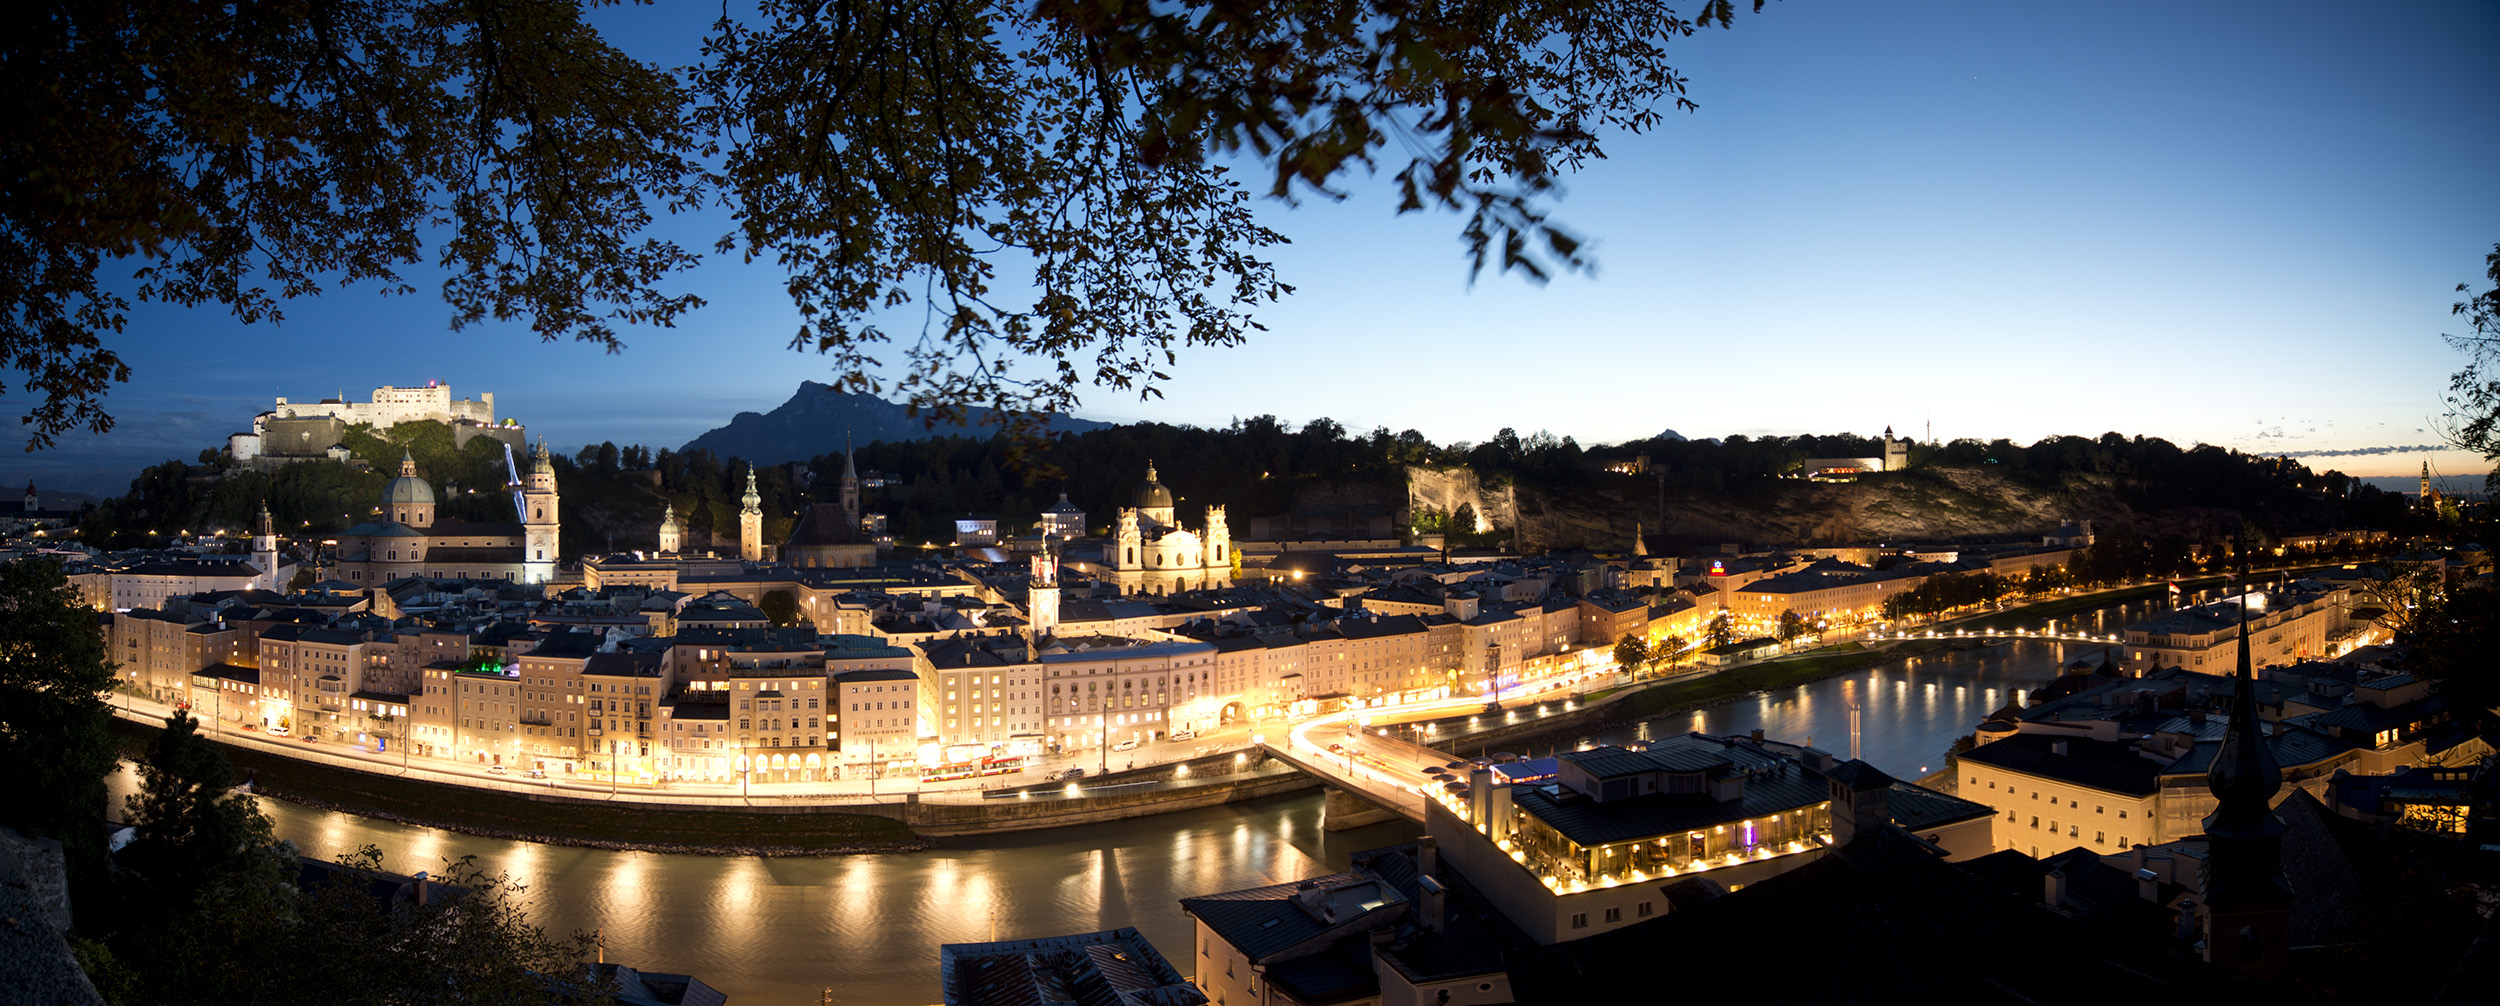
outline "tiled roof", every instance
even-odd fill
[[[1959,755],[1964,760],[2102,790],[2139,796],[2150,795],[2158,790],[2158,778],[2166,771],[2160,764],[2137,754],[2127,743],[2079,738],[2057,738],[2035,733],[2019,733],[2011,737],[1976,747]],[[2068,754],[2056,754],[2053,745],[2064,742]]]

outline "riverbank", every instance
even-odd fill
[[[935,844],[898,820],[879,815],[835,812],[767,812],[714,808],[678,810],[568,798],[537,798],[416,781],[393,776],[332,767],[227,744],[217,745],[255,793],[308,807],[486,837],[609,850],[716,855],[807,856],[916,851]],[[160,729],[117,719],[115,730],[124,737],[125,754],[137,759]]]

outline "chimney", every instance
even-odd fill
[[[1446,890],[1438,880],[1428,875],[1419,877],[1421,924],[1427,930],[1438,932],[1442,930],[1445,923],[1446,903]]]
[[[2044,899],[2047,905],[2054,909],[2062,905],[2066,896],[2068,879],[2062,867],[2051,869],[2044,878]]]
[[[1429,877],[1438,870],[1437,840],[1434,836],[1427,834],[1420,837],[1418,841],[1417,867],[1419,875]]]
[[[2159,902],[2159,874],[2148,868],[2139,868],[2133,872],[2138,885],[2138,892],[2140,899],[2149,902]]]
[[[421,907],[430,905],[430,890],[429,875],[427,871],[419,871],[413,875],[413,896],[415,904]]]
[[[2067,757],[2070,752],[2069,740],[2061,738],[2051,740],[2051,748],[2053,755],[2060,757]]]
[[[1750,731],[1750,738],[1753,743],[1758,744],[1762,743],[1764,739],[1764,731],[1758,727]]]

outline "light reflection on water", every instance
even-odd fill
[[[978,839],[951,839],[935,850],[912,855],[761,859],[614,852],[473,837],[262,800],[280,834],[312,855],[336,859],[367,843],[381,848],[389,869],[441,871],[443,856],[470,854],[528,886],[522,896],[534,921],[556,932],[600,930],[609,959],[652,970],[692,972],[746,1005],[814,1002],[828,985],[839,1003],[932,1003],[938,1001],[937,946],[955,942],[1007,939],[1136,926],[1187,974],[1192,935],[1178,898],[1295,880],[1341,870],[1352,852],[1412,839],[1419,829],[1402,821],[1334,834],[1321,831],[1317,791],[1131,821]],[[127,769],[112,781],[118,798],[136,785]]]
[[[1343,869],[1351,852],[1412,839],[1418,829],[1402,822],[1332,834],[1321,831],[1316,792],[1124,822],[958,841],[922,854],[771,860],[599,851],[466,836],[263,800],[281,835],[317,857],[336,858],[372,843],[399,872],[439,868],[443,858],[466,853],[524,883],[533,920],[555,932],[600,929],[610,959],[653,970],[693,972],[745,1005],[813,1002],[828,985],[839,1003],[936,1003],[936,947],[947,942],[1019,938],[1135,925],[1185,973],[1193,969],[1190,926],[1178,898],[1297,880]],[[1991,650],[1949,651],[1616,729],[1581,740],[1616,744],[1694,731],[1727,735],[1762,727],[1768,736],[1847,753],[1848,704],[1863,702],[1862,758],[1897,776],[1939,766],[1946,746],[2016,694],[2048,682],[2066,659],[2097,658],[2104,645],[2019,641]],[[2142,604],[2081,624],[2115,627],[2142,616]],[[113,781],[117,793],[128,793],[135,781],[127,770]]]

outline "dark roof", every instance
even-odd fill
[[[786,545],[793,546],[870,544],[843,507],[837,503],[817,503],[810,506],[796,523]]]
[[[1905,829],[1922,830],[1995,815],[1995,808],[1903,781],[1894,781],[1886,798],[1892,822]]]
[[[946,1006],[1198,1006],[1207,1002],[1205,995],[1187,981],[1134,927],[1101,932],[990,943],[941,945],[939,968]]]
[[[1961,759],[2033,775],[2056,779],[2098,789],[2141,796],[2156,793],[2163,768],[2159,763],[2138,755],[2128,743],[2076,737],[2053,737],[2036,733],[2020,733],[1961,753]],[[2055,754],[2053,744],[2064,742],[2068,754]]]
[[[1654,793],[1600,802],[1568,793],[1558,786],[1513,790],[1512,802],[1584,848],[1644,839],[1792,811],[1818,804],[1829,798],[1828,785],[1822,776],[1792,762],[1746,778],[1739,798],[1723,801],[1701,794]]]
[[[1383,883],[1358,873],[1346,872],[1313,879],[1183,899],[1180,907],[1256,964],[1268,964],[1268,958],[1366,918],[1370,912],[1353,905],[1340,905],[1341,916],[1333,924],[1308,911],[1293,898],[1304,885],[1313,885],[1324,895]]]
[[[843,683],[900,680],[919,680],[916,672],[905,669],[884,668],[845,671],[831,675],[834,681]]]

